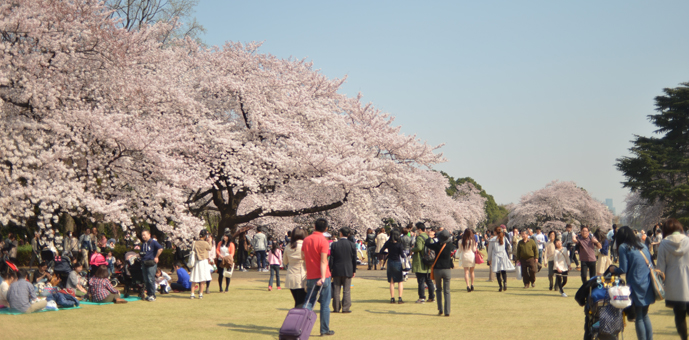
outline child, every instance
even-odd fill
[[[275,275],[277,283],[277,289],[281,291],[280,283],[280,279],[279,272],[282,265],[282,252],[279,248],[277,242],[272,242],[271,250],[268,255],[268,261],[270,265],[270,275],[268,291],[272,291],[273,275]]]
[[[164,272],[159,268],[157,268],[155,276],[156,280],[156,290],[160,289],[161,294],[166,294],[170,292],[170,287],[169,282],[171,278],[168,274]]]
[[[106,260],[108,269],[109,277],[110,275],[111,277],[114,272],[114,266],[116,261],[114,257],[113,258],[112,253],[110,250],[107,254]]]
[[[556,274],[555,289],[559,289],[562,297],[567,297],[562,288],[567,284],[567,279],[568,271],[570,267],[570,260],[566,250],[562,246],[562,242],[559,238],[555,242],[555,254],[553,258],[553,267]]]
[[[124,266],[123,265],[122,261],[119,259],[117,259],[114,265],[114,268],[115,272],[120,272],[122,271]]]

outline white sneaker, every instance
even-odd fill
[[[561,296],[566,298],[567,296],[568,298],[567,294],[563,293],[562,292]]]

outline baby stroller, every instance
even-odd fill
[[[616,340],[622,338],[622,334],[625,326],[624,315],[629,315],[632,308],[619,309],[612,305],[608,290],[614,286],[624,286],[625,282],[617,276],[609,274],[603,276],[594,276],[581,287],[576,293],[575,298],[579,305],[584,307],[585,319],[585,327],[584,340]]]
[[[130,291],[138,292],[139,298],[144,299],[145,285],[143,274],[142,262],[138,254],[134,252],[126,252],[125,257],[123,275],[123,282],[125,286],[124,291],[124,297],[126,298],[130,296]]]
[[[55,258],[54,274],[58,275],[61,280],[61,287],[64,287],[66,284],[70,273],[71,273],[72,269],[69,257],[66,252],[63,256],[59,256]]]

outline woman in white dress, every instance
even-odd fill
[[[459,258],[462,262],[462,266],[464,270],[464,274],[465,280],[467,287],[467,292],[470,292],[474,290],[474,286],[473,286],[475,275],[474,277],[475,261],[475,253],[477,250],[477,243],[476,245],[474,234],[472,230],[467,228],[464,232],[462,238],[461,244],[457,253]]]
[[[496,274],[499,285],[499,292],[507,290],[506,283],[506,272],[515,270],[514,266],[509,258],[508,254],[511,253],[511,244],[505,235],[501,225],[495,228],[495,236],[489,240],[488,249],[488,259],[487,264]]]
[[[203,229],[200,233],[200,240],[194,242],[193,247],[192,247],[195,254],[196,261],[190,277],[190,282],[195,283],[199,285],[199,299],[202,299],[205,283],[211,280],[211,266],[209,257],[209,253],[211,249],[211,245],[207,242],[205,240],[208,234],[207,230]],[[195,288],[192,284],[191,295],[191,299],[195,298],[194,291],[195,293]]]

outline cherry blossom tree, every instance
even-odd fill
[[[647,230],[652,228],[655,224],[660,223],[664,216],[666,205],[663,201],[659,200],[653,203],[652,203],[645,199],[637,192],[631,192],[626,196],[625,201],[626,207],[622,214],[626,224],[628,224],[636,228],[641,228]]]
[[[556,230],[564,230],[564,226],[568,223],[574,224],[575,228],[582,224],[594,228],[600,228],[605,231],[611,229],[613,216],[605,205],[591,197],[584,189],[577,187],[574,182],[565,182],[553,181],[541,189],[522,196],[519,204],[510,211],[508,227],[534,227],[538,226]]]
[[[188,194],[188,203],[191,211],[216,210],[221,214],[220,229],[235,229],[237,225],[263,217],[288,217],[321,212],[341,207],[356,194],[359,202],[368,202],[362,196],[386,190],[408,193],[426,170],[445,159],[433,152],[436,148],[420,142],[415,136],[406,136],[400,133],[400,128],[392,125],[393,119],[368,104],[361,103],[361,96],[350,98],[337,93],[343,80],[329,79],[313,69],[311,64],[304,61],[280,59],[257,51],[258,46],[229,43],[218,49],[195,48],[193,60],[186,65],[189,82],[185,87],[196,94],[196,100],[204,105],[209,114],[199,120],[200,129],[195,137],[197,150],[183,154],[189,169],[197,172],[199,182],[206,181],[205,185]],[[414,194],[422,193],[415,187]]]
[[[177,174],[181,163],[170,157],[170,148],[185,142],[181,137],[188,124],[184,118],[197,109],[164,75],[152,72],[157,66],[166,63],[165,52],[159,48],[158,37],[166,27],[153,26],[132,33],[118,27],[99,1],[15,0],[0,4],[1,57],[0,66],[0,97],[2,104],[0,115],[0,222],[47,228],[57,222],[61,213],[116,223],[126,228],[141,222],[148,222],[169,233],[173,224],[178,231],[192,234],[202,226],[202,221],[187,213]]]
[[[1,131],[0,148],[0,222],[49,228],[63,213],[121,225],[124,229],[146,222],[182,242],[191,238],[204,226],[199,216],[210,210],[220,214],[218,233],[250,222],[289,228],[285,218],[331,211],[337,222],[368,226],[382,216],[411,221],[425,219],[460,229],[478,218],[462,207],[465,197],[452,200],[442,193],[447,183],[431,168],[445,159],[415,136],[403,135],[390,116],[361,101],[361,95],[353,98],[337,93],[344,79],[328,79],[304,60],[281,59],[258,52],[258,44],[227,43],[222,48],[206,48],[189,39],[163,46],[161,36],[169,33],[171,27],[164,22],[128,30],[98,1],[17,0],[0,5],[1,56],[0,67]]]

